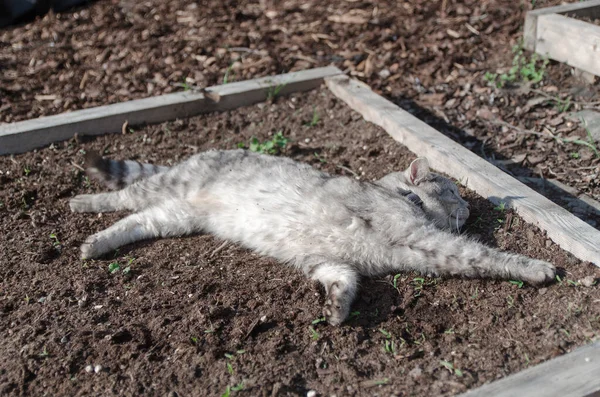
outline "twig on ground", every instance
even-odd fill
[[[342,165],[337,165],[336,163],[336,167],[337,167],[351,173],[353,175],[358,178],[359,176],[358,174],[349,168]]]
[[[214,255],[215,255],[226,247],[229,243],[229,241],[224,241],[223,244],[222,244],[211,253],[210,258],[214,257]]]

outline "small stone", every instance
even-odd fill
[[[388,78],[391,74],[391,73],[388,69],[384,69],[379,72],[379,76],[383,79],[384,79]]]
[[[540,288],[538,291],[538,292],[540,295],[544,295],[547,291],[547,288]]]
[[[422,373],[422,369],[418,366],[417,366],[409,372],[408,375],[415,379],[421,377]]]
[[[596,284],[596,280],[593,275],[592,277],[590,274],[590,276],[586,276],[586,277],[580,280],[581,285],[585,286],[583,287],[588,287],[588,288],[593,286]]]
[[[306,395],[306,397],[315,397],[317,396],[317,392],[314,390],[309,390]]]
[[[265,315],[261,317],[260,320],[262,323],[266,322],[267,318],[267,316]]]
[[[89,373],[90,373],[94,370],[93,369],[92,365],[88,365],[85,367],[85,371]]]
[[[94,372],[97,373],[101,372],[103,369],[102,365],[97,364],[97,365],[94,366]]]

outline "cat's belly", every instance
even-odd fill
[[[339,203],[311,203],[309,199],[301,203],[288,201],[277,203],[270,201],[258,200],[254,197],[240,197],[223,200],[210,195],[202,195],[194,199],[195,205],[202,205],[201,215],[205,220],[205,231],[224,239],[235,241],[262,254],[274,257],[285,262],[292,262],[301,257],[315,255],[348,258],[348,261],[361,261],[367,246],[371,250],[384,251],[385,247],[376,248],[379,244],[371,225],[363,219],[349,212]]]

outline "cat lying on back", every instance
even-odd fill
[[[416,159],[405,172],[392,173],[373,183],[327,174],[287,158],[262,155],[242,150],[203,152],[171,168],[138,163],[134,161],[114,161],[91,156],[87,173],[113,187],[125,187],[115,192],[76,196],[69,202],[73,212],[104,212],[126,210],[135,212],[106,229],[87,238],[81,247],[82,259],[94,258],[138,240],[203,232],[233,241],[303,270],[307,276],[323,283],[326,293],[324,314],[330,324],[338,325],[346,319],[356,293],[359,277],[413,270],[430,275],[451,275],[516,279],[532,283],[544,283],[554,278],[555,268],[550,263],[496,250],[452,232],[459,230],[469,216],[468,205],[459,195],[456,185],[446,178],[431,172],[425,158]]]

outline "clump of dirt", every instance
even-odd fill
[[[144,242],[124,247],[109,258],[80,261],[78,248],[85,237],[114,223],[122,214],[71,214],[67,204],[70,196],[102,190],[81,171],[85,150],[96,150],[114,158],[129,158],[161,164],[172,164],[195,153],[212,148],[231,149],[256,137],[262,143],[280,132],[291,141],[282,154],[332,173],[368,180],[405,168],[415,156],[323,89],[241,109],[138,128],[123,135],[80,138],[25,154],[0,158],[0,228],[0,255],[3,259],[0,307],[0,353],[0,395],[222,395],[227,390],[240,395],[304,395],[311,389],[322,395],[450,395],[481,385],[569,351],[597,337],[600,320],[600,289],[581,284],[600,277],[598,268],[575,259],[509,210],[494,206],[471,192],[463,191],[471,205],[472,215],[464,232],[490,245],[553,262],[563,271],[560,281],[540,289],[514,282],[483,280],[433,279],[410,273],[364,280],[349,321],[336,329],[320,321],[324,291],[297,272],[239,247],[204,235]]]

